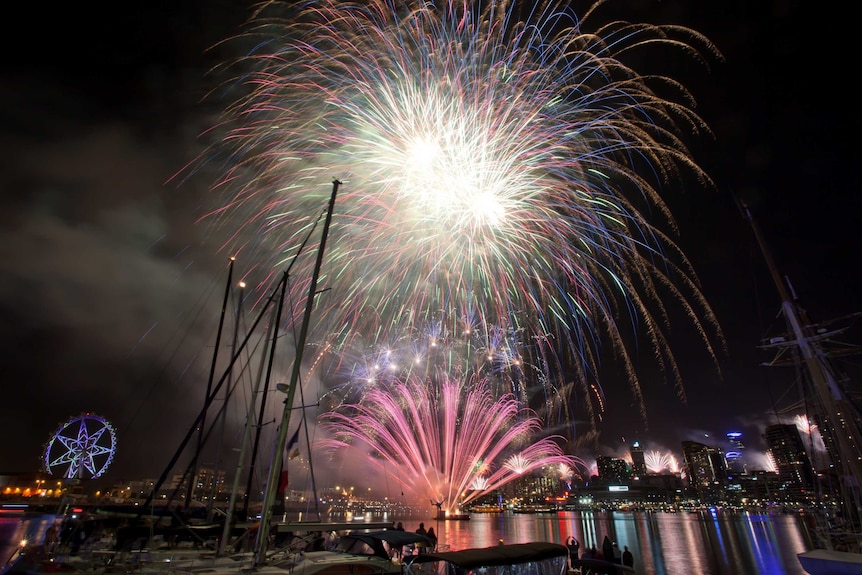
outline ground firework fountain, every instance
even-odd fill
[[[386,478],[397,485],[415,502],[434,502],[445,513],[450,513],[480,496],[494,491],[523,474],[544,470],[549,473],[558,473],[560,464],[570,470],[575,467],[575,458],[564,455],[554,437],[541,437],[542,421],[521,408],[512,395],[498,397],[492,394],[487,379],[477,376],[464,381],[451,378],[445,372],[430,380],[414,376],[404,381],[390,381],[370,390],[362,404],[342,405],[339,410],[326,414],[323,419],[335,438],[327,442],[331,448],[364,448]]]

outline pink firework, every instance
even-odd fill
[[[434,382],[417,377],[393,381],[370,390],[361,404],[345,404],[323,416],[324,427],[333,437],[322,442],[332,449],[367,446],[370,462],[380,466],[388,481],[399,484],[403,492],[417,502],[439,502],[443,512],[452,511],[485,493],[495,490],[524,474],[544,470],[555,474],[561,465],[575,467],[577,459],[565,455],[553,437],[536,438],[544,424],[534,413],[521,407],[511,394],[495,397],[486,378],[472,377],[460,382],[441,371]]]

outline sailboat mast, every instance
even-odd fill
[[[230,260],[228,273],[215,343],[212,357],[205,398],[205,402],[209,401],[216,369],[221,338],[222,336],[227,306],[231,289],[235,258],[231,256]],[[194,496],[194,492],[197,482],[198,461],[203,447],[203,436],[206,423],[206,409],[202,411],[200,419],[197,423],[199,432],[197,442],[196,449],[194,453],[192,462],[191,473],[188,479],[187,493],[185,498],[184,509],[188,508]]]
[[[196,424],[202,419],[229,376],[236,362],[247,345],[257,327],[275,298],[276,291],[269,297],[241,343],[234,351],[227,369],[212,389],[212,393],[208,396],[202,409],[195,420]],[[176,464],[194,434],[195,426],[193,425],[189,429],[173,456],[154,485],[143,505],[140,506],[137,518],[140,518],[166,480],[167,476]],[[275,289],[281,290],[281,281]],[[286,281],[286,278],[281,280]]]
[[[238,496],[238,491],[247,450],[251,437],[252,427],[255,411],[255,403],[254,399],[257,395],[263,375],[263,363],[266,357],[264,349],[258,374],[254,381],[253,386],[244,428],[243,437],[232,484],[228,504],[226,508],[222,537],[216,552],[217,556],[223,556],[230,540],[231,533],[236,516],[236,504]],[[246,496],[242,520],[247,519],[248,498]],[[276,329],[275,321],[273,324],[273,337],[275,337]],[[241,288],[246,287],[241,283]],[[240,298],[242,299],[242,292]]]
[[[297,341],[291,378],[287,392],[277,439],[268,476],[257,539],[253,566],[258,567],[264,562],[271,527],[272,511],[283,462],[291,411],[300,374],[302,359],[321,267],[328,234],[340,181],[334,180],[321,239],[311,280],[299,336]]]
[[[281,284],[282,288],[281,294],[273,320],[273,332],[269,354],[267,362],[267,366],[260,403],[258,420],[255,431],[255,438],[253,446],[249,471],[244,499],[243,514],[247,517],[249,508],[249,501],[253,483],[258,451],[267,401],[267,395],[271,378],[276,346],[278,339],[278,331],[280,323],[288,280],[289,272],[285,271]]]
[[[224,404],[219,412],[220,434],[218,435],[209,493],[209,497],[207,501],[207,522],[212,524],[214,515],[214,506],[217,494],[220,460],[220,456],[222,452],[222,444],[226,431],[227,415],[227,405],[233,386],[232,378],[233,374],[233,369],[230,375],[224,395]],[[241,281],[238,285],[239,289],[239,296],[237,300],[231,349],[236,349],[238,343],[245,283]]]
[[[858,521],[862,514],[862,452],[862,434],[853,406],[836,380],[831,366],[827,364],[824,353],[810,331],[807,315],[790,296],[790,292],[780,275],[762,236],[747,206],[745,212],[782,300],[782,311],[795,340],[793,344],[797,347],[807,369],[819,405],[830,435],[838,451],[838,471],[842,490],[848,505],[852,505],[853,519]]]

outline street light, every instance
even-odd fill
[[[433,505],[437,508],[436,519],[436,535],[439,541],[441,535],[439,523],[441,518],[442,513],[442,505],[443,501],[436,502],[431,500],[432,505]]]

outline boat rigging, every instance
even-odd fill
[[[257,536],[253,566],[257,568],[265,562],[276,492],[281,472],[288,435],[288,429],[296,391],[299,381],[302,359],[311,319],[311,315],[324,253],[337,195],[341,182],[335,179],[333,185],[317,255],[314,269],[310,283],[303,319],[296,347],[290,382],[289,382],[280,425],[267,480],[261,515],[260,526]]]
[[[787,325],[789,336],[770,339],[764,347],[777,350],[776,359],[770,365],[794,363],[800,365],[813,410],[813,414],[827,445],[838,480],[838,493],[842,511],[827,518],[827,522],[817,530],[815,544],[826,548],[798,555],[803,566],[810,574],[833,572],[838,564],[848,563],[857,566],[847,573],[862,573],[862,481],[862,414],[847,393],[834,365],[826,344],[833,336],[843,332],[846,328],[834,328],[832,322],[817,324],[811,322],[805,310],[799,303],[788,280],[781,276],[749,209],[743,205],[744,212],[750,224],[781,299],[781,311]],[[850,346],[840,346],[839,350],[846,355],[851,351]]]

